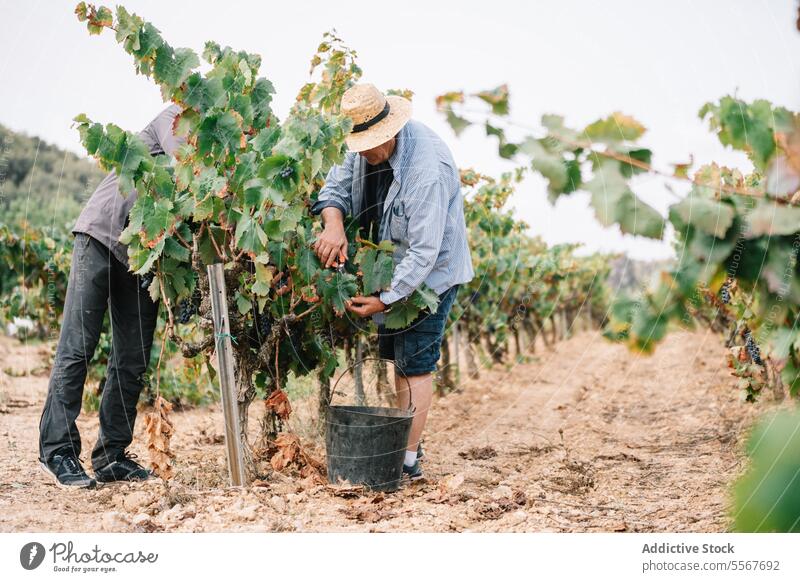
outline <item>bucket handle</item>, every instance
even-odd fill
[[[354,369],[357,365],[362,364],[366,361],[375,361],[392,362],[392,360],[377,357],[370,356],[362,358],[359,362],[356,362],[343,371],[336,380],[330,391],[328,402],[328,406],[330,406],[333,400],[338,383],[346,374]],[[407,410],[411,411],[413,414],[416,410],[412,400],[412,392],[409,387],[409,405]]]

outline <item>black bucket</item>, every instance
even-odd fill
[[[345,479],[352,484],[361,484],[377,491],[394,491],[399,488],[402,477],[402,469],[414,411],[411,404],[408,410],[386,407],[328,405],[326,424],[326,445],[328,478],[330,483],[336,484]],[[335,386],[331,393],[335,394]]]

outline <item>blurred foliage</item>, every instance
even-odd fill
[[[750,463],[747,472],[734,484],[735,500],[733,514],[736,530],[742,532],[800,532],[800,409],[789,411],[784,410],[761,420],[753,430],[749,438],[747,447]]]
[[[457,135],[472,125],[483,126],[488,137],[496,139],[499,157],[526,160],[527,168],[547,179],[550,202],[582,190],[590,193],[590,205],[601,225],[618,227],[622,233],[662,240],[668,222],[674,229],[677,261],[662,272],[652,285],[615,297],[605,331],[606,338],[626,342],[634,350],[649,354],[671,329],[692,328],[698,321],[728,335],[727,346],[731,348],[731,368],[747,398],[753,401],[766,385],[779,394],[800,395],[800,331],[796,323],[800,317],[800,206],[800,115],[761,99],[749,103],[730,95],[704,105],[698,113],[722,144],[747,153],[755,169],[750,175],[712,163],[698,168],[691,177],[687,164],[675,164],[671,174],[652,166],[652,151],[640,142],[647,129],[633,118],[617,111],[580,129],[567,127],[561,115],[543,115],[538,130],[520,126],[509,119],[509,89],[504,86],[470,95],[458,90],[438,96],[436,104]],[[634,193],[639,173],[691,182],[690,194],[670,206],[667,221]],[[510,127],[528,134],[511,140],[504,127]]]

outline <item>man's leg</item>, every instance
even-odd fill
[[[415,409],[407,447],[407,451],[416,454],[421,436],[426,423],[428,412],[432,403],[433,385],[433,374],[404,377],[395,371],[395,383],[399,407],[403,409],[408,408],[410,396]]]
[[[48,393],[40,420],[39,453],[40,461],[47,462],[58,449],[69,446],[77,458],[80,454],[81,448],[80,436],[75,422],[80,412],[87,368],[97,346],[108,301],[109,253],[103,245],[85,234],[78,234],[75,238],[60,335],[49,383]]]
[[[106,384],[103,389],[99,413],[100,429],[97,442],[92,453],[92,464],[95,471],[115,461],[131,443],[136,415],[136,406],[143,386],[142,377],[148,366],[154,331],[157,323],[158,303],[151,300],[147,291],[140,288],[140,278],[130,273],[124,265],[112,257],[112,273],[110,291],[111,325],[112,329],[112,348],[109,358]]]
[[[409,396],[413,403],[415,410],[406,451],[413,451],[415,460],[419,441],[427,419],[427,413],[432,401],[433,384],[432,379],[432,374],[428,373],[409,377],[404,376],[401,372],[400,367],[406,364],[404,357],[405,353],[404,347],[405,343],[402,332],[389,331],[382,324],[378,328],[378,350],[380,358],[393,361],[395,370],[395,382],[396,404],[398,408],[405,409],[409,408]]]
[[[409,406],[409,398],[415,410],[406,451],[406,467],[416,463],[419,443],[432,402],[433,386],[433,374],[440,356],[440,350],[449,313],[456,296],[458,286],[454,287],[440,295],[440,305],[435,313],[424,316],[394,336],[393,344],[395,368],[395,383],[399,406],[404,408]],[[421,471],[415,473],[421,476]]]

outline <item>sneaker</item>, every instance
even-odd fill
[[[122,451],[116,460],[94,471],[96,480],[101,483],[115,482],[120,481],[143,481],[153,477],[153,473],[142,466],[135,461],[137,455]]]
[[[74,453],[67,449],[61,452],[57,452],[48,460],[40,463],[41,468],[52,478],[57,486],[63,489],[78,488],[86,488],[91,489],[95,488],[97,484],[95,479],[91,478],[84,470],[78,458]]]
[[[418,443],[417,454],[417,460],[420,461],[424,459],[424,452],[421,445],[421,442]]]
[[[423,478],[423,473],[418,459],[413,466],[409,467],[404,464],[402,470],[403,475],[407,476],[411,481],[417,480]]]

